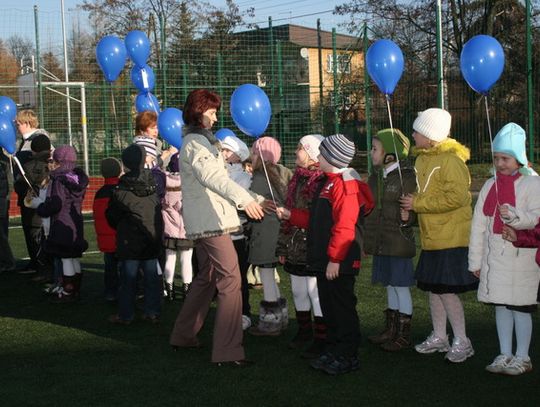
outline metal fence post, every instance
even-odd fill
[[[363,32],[363,48],[364,56],[363,60],[364,64],[364,82],[365,104],[365,118],[366,126],[365,124],[367,141],[366,146],[367,150],[368,166],[368,171],[371,175],[373,169],[372,166],[372,162],[370,153],[371,149],[371,106],[370,87],[369,76],[367,70],[366,60],[366,56],[368,49],[369,42],[368,37],[368,30],[367,23],[364,23]]]
[[[529,152],[529,161],[534,162],[535,158],[534,149],[534,139],[535,135],[534,128],[534,100],[532,57],[532,50],[531,17],[532,19],[531,11],[532,5],[530,0],[526,0],[526,33],[527,65],[527,96],[528,116]]]
[[[444,100],[444,84],[443,61],[442,36],[442,21],[441,14],[442,10],[441,0],[436,0],[436,39],[437,61],[437,73],[438,77],[437,86],[437,91],[438,107],[442,109],[446,108],[445,107]]]
[[[187,98],[188,92],[188,66],[186,62],[182,63],[182,90],[183,100],[182,105],[184,104]]]
[[[332,67],[333,73],[333,77],[334,113],[334,134],[340,134],[339,110],[339,106],[340,102],[339,94],[338,67],[337,54],[336,33],[336,29],[332,27],[332,42],[333,62]]]
[[[269,36],[268,38],[269,42],[270,64],[271,62],[270,71],[270,85],[271,93],[270,97],[271,105],[274,100],[275,92],[275,82],[274,63],[275,65],[274,56],[274,40],[273,35],[272,18],[270,17],[268,18],[269,30]],[[274,120],[271,121],[272,130],[272,134],[276,134],[276,124]]]
[[[38,6],[35,4],[34,9],[35,32],[36,50],[37,68],[38,78],[39,108],[39,120],[42,126],[44,126],[44,111],[43,92],[41,70],[41,65],[40,44],[39,33],[38,10]]]
[[[281,41],[277,40],[276,43],[277,58],[278,80],[278,86],[279,108],[279,124],[278,133],[275,133],[275,136],[279,141],[284,131],[284,114],[285,108],[283,88],[283,63],[282,52]]]
[[[217,80],[218,92],[220,95],[223,100],[224,95],[223,76],[223,59],[221,53],[217,52]],[[220,109],[219,118],[220,127],[223,128],[224,126],[224,109]]]
[[[160,37],[161,55],[162,77],[162,90],[163,106],[168,106],[167,91],[167,85],[166,87],[167,79],[166,52],[166,35],[165,28],[164,17],[161,12],[159,17],[160,27]]]
[[[319,82],[319,112],[320,118],[321,134],[324,133],[324,108],[323,77],[322,54],[322,47],[321,28],[320,19],[317,19],[317,34],[318,56],[318,60]]]

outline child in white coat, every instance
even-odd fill
[[[480,279],[478,291],[478,301],[495,305],[496,321],[500,349],[500,353],[486,368],[487,372],[510,375],[519,375],[532,370],[532,364],[528,354],[532,333],[532,322],[531,313],[537,308],[536,301],[537,290],[540,279],[540,270],[535,260],[536,249],[516,248],[504,240],[516,240],[515,230],[531,229],[536,225],[540,216],[540,177],[531,176],[525,151],[526,132],[515,123],[508,123],[499,132],[493,142],[494,160],[496,175],[485,183],[481,191],[474,211],[469,250],[469,270]],[[516,354],[512,352],[513,331],[515,330],[517,345]]]

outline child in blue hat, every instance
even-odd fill
[[[485,183],[481,191],[474,211],[469,248],[469,270],[479,279],[478,300],[495,306],[496,322],[500,348],[500,353],[486,368],[487,372],[509,375],[519,375],[532,371],[532,363],[529,356],[529,347],[532,335],[532,322],[531,313],[537,309],[537,290],[540,280],[540,270],[535,260],[536,248],[518,248],[505,242],[516,240],[516,230],[533,229],[540,217],[540,178],[535,176],[529,168],[525,149],[526,133],[520,126],[514,123],[508,123],[499,131],[493,142],[493,156],[496,175]],[[511,351],[514,330],[517,344],[516,352]]]

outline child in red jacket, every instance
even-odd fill
[[[105,216],[105,212],[108,206],[114,190],[118,184],[119,178],[122,172],[122,166],[119,160],[115,158],[106,158],[101,161],[101,173],[104,178],[104,184],[96,193],[93,204],[93,215],[97,241],[99,250],[104,253],[104,275],[105,297],[106,301],[116,301],[117,297],[119,283],[118,262],[116,254],[116,230],[110,226]]]
[[[367,184],[361,181],[359,174],[348,166],[354,157],[355,149],[354,143],[342,134],[328,136],[321,142],[319,156],[320,170],[324,172],[325,179],[309,210],[277,208],[278,216],[301,228],[307,228],[307,269],[316,273],[321,307],[328,327],[326,347],[320,357],[311,361],[311,365],[314,369],[321,370],[331,375],[344,374],[358,369],[357,349],[360,341],[359,319],[356,310],[357,299],[354,292],[355,280],[360,268],[361,242],[361,234],[360,227],[364,217],[373,207],[373,199]]]

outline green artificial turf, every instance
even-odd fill
[[[130,326],[111,325],[106,318],[117,310],[102,299],[102,255],[96,252],[92,223],[86,223],[86,229],[91,251],[82,259],[84,277],[81,303],[58,305],[49,303],[39,284],[31,282],[30,277],[13,273],[0,273],[0,406],[11,406],[302,406],[529,406],[540,406],[540,375],[537,370],[520,377],[497,376],[485,372],[484,367],[499,353],[493,308],[477,303],[474,292],[463,296],[468,332],[477,354],[463,364],[453,365],[443,360],[443,354],[421,355],[410,349],[394,354],[387,353],[370,344],[365,337],[381,329],[386,299],[385,288],[370,285],[370,259],[366,258],[357,285],[358,307],[361,322],[362,340],[359,355],[361,366],[359,371],[339,377],[331,377],[309,368],[307,362],[299,357],[299,352],[288,349],[287,345],[295,330],[294,311],[290,309],[291,321],[290,328],[279,337],[264,338],[245,335],[246,355],[257,363],[248,369],[218,368],[210,363],[213,306],[200,336],[204,348],[172,352],[167,339],[182,302],[164,303],[161,323],[157,326],[138,320]],[[412,334],[415,343],[422,341],[431,331],[427,295],[414,288],[413,292],[414,310]],[[540,352],[538,344],[539,316],[533,315],[533,339],[530,352],[533,364],[540,369]],[[12,229],[9,235],[17,257],[25,256],[21,229]],[[292,305],[288,275],[281,272],[280,288]],[[262,292],[251,289],[251,305],[256,315]]]

